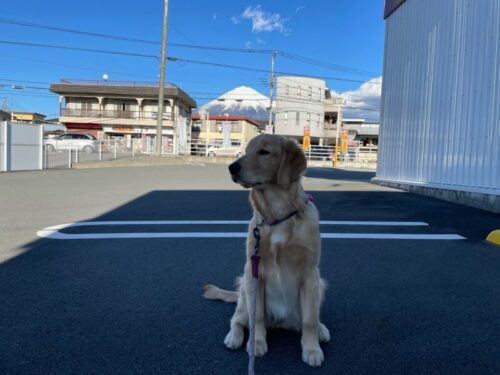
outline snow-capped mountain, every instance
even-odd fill
[[[197,110],[198,114],[206,112],[213,116],[224,116],[226,113],[232,116],[244,116],[259,121],[267,121],[268,116],[269,98],[250,87],[242,86],[234,89],[222,95],[216,99],[202,106]]]

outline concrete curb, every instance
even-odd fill
[[[384,180],[374,177],[371,181],[379,185],[398,189],[421,195],[427,196],[447,201],[481,209],[497,213],[500,213],[500,196],[495,195],[456,190],[451,190],[446,188],[442,188],[412,184],[403,182]]]
[[[500,230],[494,230],[487,236],[486,241],[487,241],[495,245],[500,246]]]

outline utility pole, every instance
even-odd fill
[[[274,128],[272,124],[272,110],[273,106],[274,86],[274,76],[275,60],[277,53],[276,49],[272,54],[271,68],[270,77],[270,99],[269,116],[268,125],[272,132],[273,135],[275,133]]]
[[[158,114],[156,136],[156,155],[161,157],[162,145],[162,124],[163,120],[164,100],[165,71],[166,57],[166,44],[167,40],[168,18],[168,0],[164,0],[163,28],[162,31],[162,44],[160,64],[160,80],[159,84],[158,107]]]

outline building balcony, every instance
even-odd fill
[[[104,118],[109,119],[136,119],[134,120],[142,119],[157,120],[158,116],[158,112],[144,111],[113,110],[84,109],[63,108],[61,112],[61,117],[93,118],[102,119]],[[172,113],[163,113],[163,120],[173,120],[173,116]]]

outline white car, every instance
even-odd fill
[[[213,146],[208,148],[207,153],[208,157],[241,157],[244,153],[244,148],[241,146],[219,147]]]
[[[69,149],[81,151],[88,153],[96,152],[99,148],[99,142],[94,136],[87,134],[64,134],[58,137],[44,140],[44,146],[46,150],[51,151],[67,150]]]

